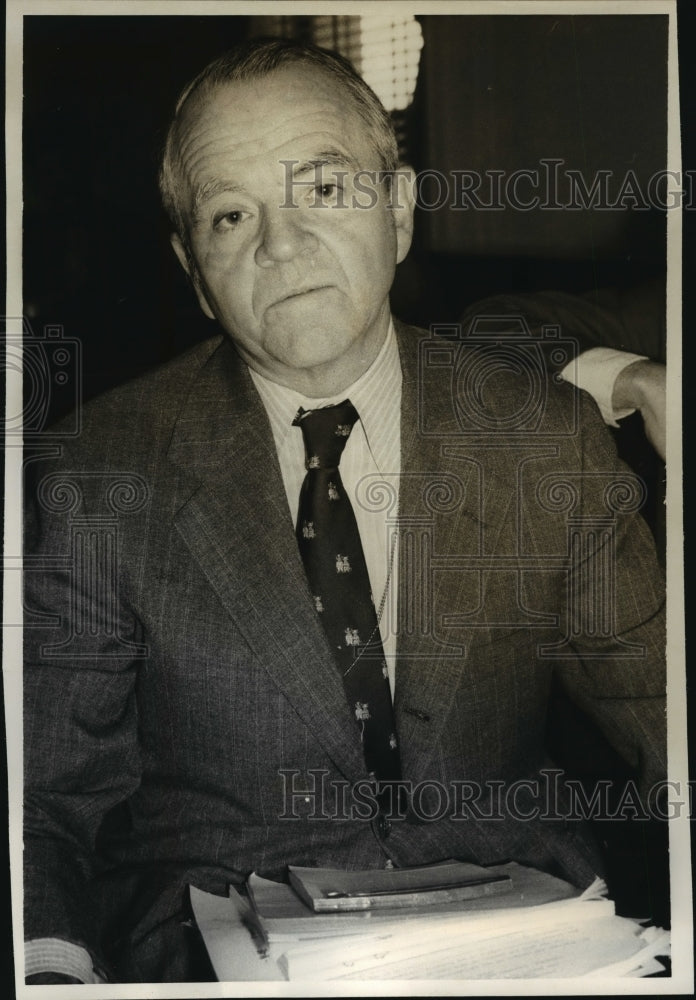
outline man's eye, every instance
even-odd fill
[[[236,228],[243,221],[247,214],[240,210],[234,210],[215,216],[214,221],[214,228],[217,230],[227,230]]]
[[[315,201],[325,201],[323,202],[334,201],[337,197],[337,193],[339,189],[339,185],[334,182],[324,182],[326,183],[317,184],[314,189],[315,193]]]

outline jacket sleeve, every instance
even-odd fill
[[[466,329],[478,315],[520,315],[524,317],[533,335],[538,335],[545,324],[560,325],[562,338],[575,345],[575,352],[579,354],[595,347],[604,346],[645,356],[664,363],[666,342],[664,281],[656,279],[631,289],[603,289],[584,294],[573,294],[556,291],[496,295],[466,306],[461,317],[462,328]]]
[[[108,518],[89,510],[84,497],[89,476],[65,459],[60,469],[40,468],[27,489],[29,500],[25,526],[24,802],[25,840],[25,938],[58,938],[86,947],[99,969],[97,906],[92,901],[91,881],[95,873],[95,846],[102,819],[138,787],[140,773],[135,692],[137,665],[136,623],[117,599],[117,553]]]
[[[569,567],[565,582],[562,640],[545,652],[553,658],[556,672],[570,696],[597,723],[616,750],[640,775],[640,791],[645,798],[666,776],[666,654],[664,574],[658,562],[652,535],[639,511],[644,495],[644,483],[618,459],[614,442],[586,394],[579,391],[578,434],[572,445],[579,458],[579,465],[558,463],[558,472],[537,487],[537,496],[546,504],[549,518],[563,509]]]

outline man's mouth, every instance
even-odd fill
[[[315,285],[305,288],[294,290],[282,296],[271,304],[274,305],[280,305],[298,299],[316,292],[323,291],[331,287],[327,285]]]

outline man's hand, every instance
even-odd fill
[[[664,462],[666,450],[666,369],[664,364],[643,359],[634,362],[622,370],[615,382],[612,400],[615,409],[639,409],[643,418],[646,436]]]

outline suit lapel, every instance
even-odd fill
[[[191,493],[175,519],[176,527],[250,647],[343,774],[354,780],[364,775],[364,763],[339,676],[311,600],[292,525],[272,435],[266,414],[247,371],[225,340],[206,364],[176,424],[168,457],[189,476]]]
[[[399,507],[400,544],[399,555],[399,620],[395,704],[404,777],[416,782],[425,775],[452,707],[453,695],[464,673],[472,669],[467,655],[473,629],[456,629],[456,643],[461,653],[434,640],[433,631],[448,640],[447,630],[432,628],[437,613],[428,593],[437,586],[437,579],[421,570],[414,574],[408,564],[413,552],[402,541],[411,524],[418,538],[432,511],[432,504],[425,500],[425,490],[441,483],[457,495],[447,516],[448,532],[454,548],[447,555],[494,553],[511,497],[496,497],[494,503],[487,502],[495,487],[485,480],[481,449],[455,454],[449,449],[465,445],[465,438],[424,435],[419,428],[418,406],[440,407],[443,423],[451,406],[447,384],[439,399],[421,399],[418,351],[425,332],[397,325],[403,376],[401,425],[402,429],[402,470]],[[458,610],[463,604],[463,577],[454,572],[439,580],[446,593],[447,609]],[[420,628],[417,614],[409,629],[404,615],[407,607],[424,609]],[[485,591],[480,600],[485,604]]]

